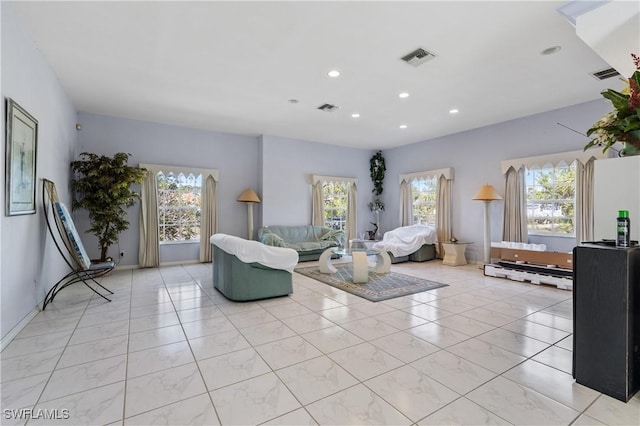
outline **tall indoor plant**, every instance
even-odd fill
[[[71,163],[71,167],[74,173],[72,181],[72,188],[74,192],[73,209],[85,208],[89,213],[91,226],[86,232],[92,233],[98,238],[100,250],[100,261],[106,261],[108,250],[118,239],[120,233],[128,229],[129,225],[126,208],[133,206],[140,195],[130,189],[132,185],[141,183],[146,175],[146,169],[127,165],[130,154],[126,153],[117,153],[112,157],[85,152],[80,154],[80,159]]]
[[[373,185],[372,193],[374,194],[374,198],[372,202],[369,203],[370,210],[376,214],[376,220],[374,233],[374,239],[379,239],[379,235],[378,232],[380,223],[379,222],[379,217],[380,211],[384,211],[384,203],[381,201],[380,196],[383,191],[383,184],[386,170],[385,161],[381,151],[377,151],[370,159],[370,175]]]

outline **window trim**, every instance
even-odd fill
[[[145,163],[139,163],[139,167],[147,169],[149,173],[153,174],[156,180],[156,186],[157,184],[157,176],[160,172],[166,175],[172,173],[175,175],[181,173],[185,175],[193,174],[196,175],[202,175],[202,185],[201,190],[204,191],[207,177],[211,175],[215,182],[219,182],[219,173],[218,169],[209,169],[185,166],[165,165]],[[201,237],[197,240],[165,241],[158,239],[158,243],[160,246],[165,245],[190,244],[201,243]],[[157,205],[154,207],[159,210],[161,206]],[[159,230],[159,224],[158,222],[158,232]]]
[[[577,203],[577,182],[574,178],[574,196],[573,200],[574,212],[573,220],[574,230],[571,234],[556,232],[551,232],[529,231],[529,218],[527,214],[527,235],[542,237],[559,237],[576,239],[576,212],[575,208]],[[558,167],[574,168],[577,171],[579,159],[575,159],[568,162],[561,158],[557,163],[553,164],[549,162],[539,164],[535,163],[530,168],[523,164],[525,174],[530,171],[550,169],[553,169],[554,173]],[[525,200],[529,205],[528,190],[529,186],[527,185],[525,180]],[[553,199],[552,203],[558,203],[558,199]]]

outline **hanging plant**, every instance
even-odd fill
[[[383,183],[386,169],[385,165],[385,161],[381,151],[379,151],[371,157],[370,162],[370,174],[374,188],[373,187],[372,193],[377,197],[382,194],[383,190]]]

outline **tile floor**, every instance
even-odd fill
[[[393,270],[446,283],[450,286],[375,304],[295,273],[292,296],[247,303],[232,303],[212,289],[210,265],[188,265],[116,272],[103,280],[116,294],[108,304],[81,286],[65,289],[45,311],[38,314],[1,353],[2,424],[47,424],[60,423],[93,425],[204,424],[243,425],[381,424],[388,425],[519,424],[552,425],[640,425],[640,394],[625,404],[573,382],[571,375],[572,292],[483,276],[477,266],[449,267],[433,261],[393,265]]]

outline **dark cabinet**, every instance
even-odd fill
[[[574,285],[573,292],[574,312],[573,375],[578,383],[625,402],[629,400],[640,387],[640,246],[626,249],[597,245],[583,245],[574,248]]]

